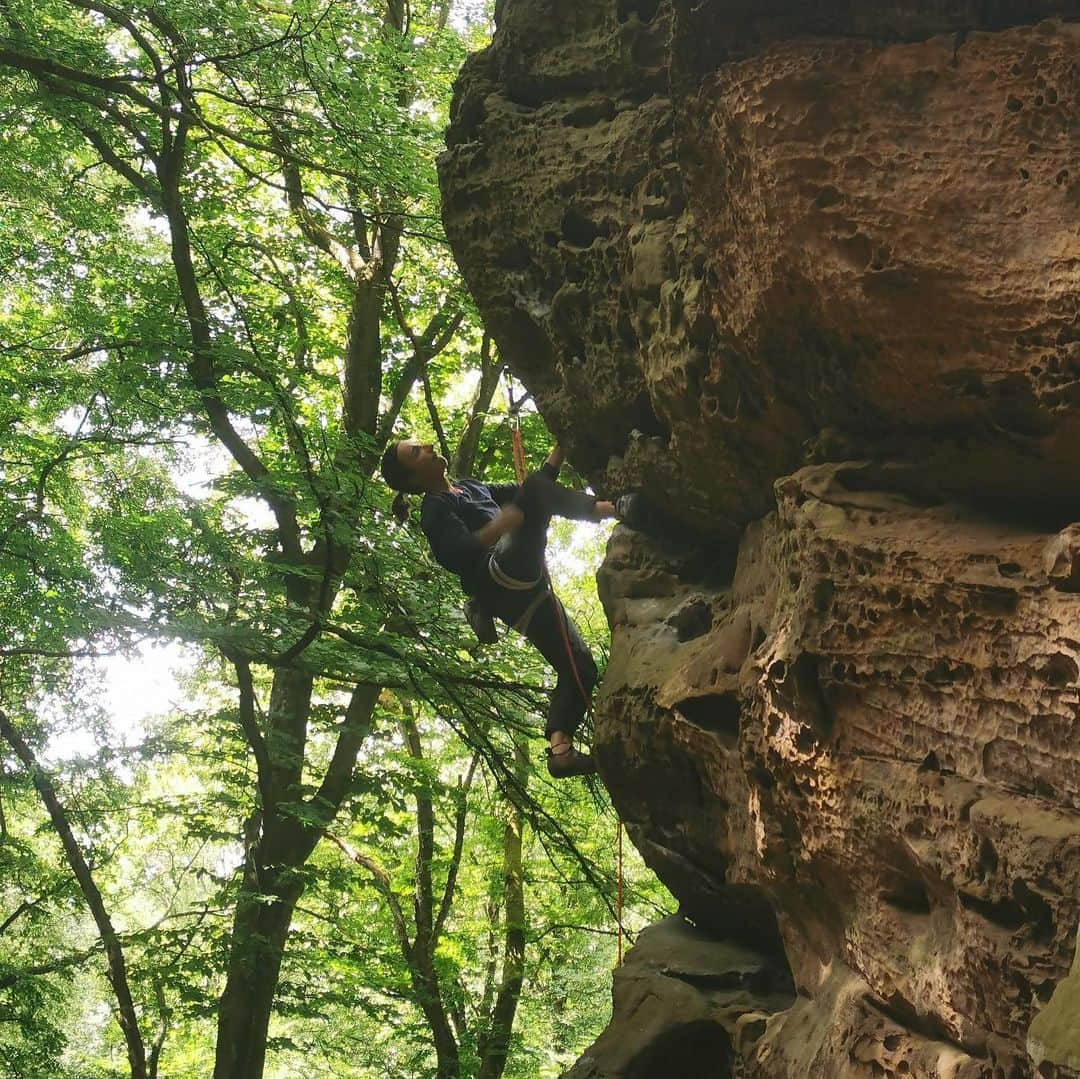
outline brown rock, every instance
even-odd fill
[[[1080,592],[1080,524],[1072,524],[1056,536],[1047,547],[1044,559],[1044,569],[1053,586],[1061,591],[1072,592]]]
[[[465,68],[441,167],[447,231],[486,321],[577,463],[602,487],[641,483],[696,529],[731,536],[771,508],[771,482],[802,464],[805,444],[825,428],[843,433],[858,453],[904,466],[894,482],[936,497],[977,496],[1032,510],[1048,504],[1080,508],[1074,469],[1080,454],[1080,163],[1074,129],[1080,82],[1080,25],[1052,19],[1024,26],[1043,14],[1077,15],[1078,2],[979,5],[953,2],[848,5],[621,0],[615,4],[509,1],[493,45]]]
[[[856,1043],[893,1074],[952,1075],[941,1061],[966,1062],[956,1074],[991,1075],[994,1066],[1023,1068],[1023,1049],[1030,1020],[1068,968],[1080,902],[1080,750],[1076,737],[1079,643],[1066,627],[1080,625],[1080,598],[1054,591],[1040,569],[1046,537],[951,506],[920,508],[898,497],[859,490],[860,465],[808,467],[778,485],[778,512],[746,531],[732,583],[711,593],[712,630],[684,642],[665,613],[707,595],[683,551],[664,551],[625,530],[615,534],[602,573],[602,591],[616,625],[597,723],[596,750],[602,773],[639,850],[698,922],[717,930],[734,924],[724,894],[733,883],[759,890],[776,912],[795,982],[808,998],[772,1020],[758,1050],[742,1066],[752,1075],[870,1074],[842,1063]],[[751,650],[732,673],[731,628],[748,625]]]
[[[896,0],[858,4],[730,0],[507,0],[493,46],[468,64],[459,85],[441,173],[447,231],[489,327],[576,462],[603,492],[642,486],[672,520],[671,536],[650,539],[616,529],[599,581],[614,636],[596,726],[596,758],[633,841],[702,930],[768,949],[780,939],[799,996],[748,1043],[733,1039],[726,1073],[754,1076],[1018,1076],[1080,1073],[1030,1027],[1070,969],[1080,908],[1080,533],[1080,223],[1080,4]],[[1043,1026],[1058,1032],[1076,996],[1065,987]]]
[[[627,1079],[656,1075],[677,1076],[681,1079],[710,1079],[730,1068],[736,1053],[745,1053],[764,1032],[769,1016],[792,1005],[794,994],[784,960],[727,940],[717,939],[677,917],[671,917],[645,929],[614,976],[613,998],[616,1020],[566,1075],[566,1079]]]

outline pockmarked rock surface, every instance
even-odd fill
[[[797,994],[749,1008],[761,1016],[735,1029],[699,999],[689,1038],[709,1047],[716,1076],[1077,1076],[1074,959],[1080,895],[1080,4],[897,0],[848,4],[787,0],[504,0],[493,45],[466,65],[440,170],[447,232],[489,328],[577,466],[602,493],[640,487],[660,505],[668,525],[653,537],[616,530],[599,578],[613,638],[597,714],[596,752],[603,777],[635,843],[702,934],[767,955],[783,954]],[[647,1077],[682,1036],[668,1027],[628,1055],[603,1036],[575,1075]],[[615,997],[634,1012],[628,977]]]
[[[621,1018],[606,1031],[588,1053],[567,1074],[566,1079],[598,1079],[602,1077],[662,1074],[688,1079],[709,1079],[731,1060],[732,1046],[756,1040],[770,1015],[793,1004],[794,992],[783,956],[727,940],[718,940],[675,915],[645,929],[614,976],[614,1012]]]

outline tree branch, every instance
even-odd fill
[[[300,562],[303,556],[295,505],[278,490],[267,467],[238,433],[219,394],[213,359],[213,340],[192,257],[188,223],[179,192],[179,159],[174,159],[162,177],[163,202],[170,229],[172,259],[193,342],[193,352],[189,370],[214,433],[270,506],[277,522],[282,549],[289,559]],[[177,147],[183,147],[179,137]]]
[[[159,1015],[159,1023],[157,1032],[151,1047],[148,1066],[148,1079],[157,1079],[161,1053],[169,1030],[170,1021],[172,1012],[168,1005],[160,979],[156,975],[152,975],[152,982]]]
[[[459,803],[456,811],[453,848],[443,893],[433,927],[433,946],[436,948],[446,920],[452,906],[463,848],[468,806],[468,795],[479,760],[479,755],[474,753],[467,773],[457,792]]]
[[[397,896],[394,892],[389,874],[375,861],[357,851],[339,837],[327,832],[326,836],[352,861],[368,871],[372,876],[375,885],[389,905],[399,947],[406,957],[410,954],[412,947],[404,914]]]
[[[367,264],[357,251],[349,248],[334,236],[317,218],[307,206],[303,191],[300,171],[297,163],[289,159],[283,147],[279,152],[288,204],[305,238],[315,246],[333,258],[352,280],[358,280],[365,272]]]
[[[94,11],[104,16],[117,25],[126,30],[148,59],[154,69],[157,83],[161,91],[166,89],[166,78],[162,62],[156,50],[150,41],[135,24],[133,20],[122,10],[100,0],[69,0],[73,5],[87,11]],[[161,103],[167,107],[167,100]]]
[[[71,967],[80,965],[99,952],[100,946],[96,945],[87,949],[43,963],[10,971],[0,975],[0,990],[8,989],[30,978],[46,976],[50,974],[58,973]]]
[[[349,702],[342,729],[338,737],[331,760],[319,789],[311,800],[311,805],[327,816],[323,827],[328,826],[338,811],[346,793],[361,745],[372,730],[374,710],[381,688],[370,684],[360,684],[355,687]]]
[[[456,451],[451,468],[452,476],[472,476],[486,417],[499,382],[500,362],[492,353],[492,338],[485,329],[482,340],[480,355],[480,382]]]
[[[130,77],[114,76],[98,76],[69,66],[49,58],[19,52],[7,47],[0,46],[0,65],[22,70],[40,79],[58,80],[91,87],[124,97],[145,108],[157,116],[170,116],[168,108],[159,104],[133,86]]]
[[[17,906],[13,912],[0,924],[0,937],[4,934],[19,917],[33,910],[43,902],[47,897],[49,892],[32,900],[25,900]]]
[[[440,452],[448,461],[451,453],[445,432],[440,419],[431,386],[428,367],[426,359],[421,368],[421,377],[427,410],[440,447]]]
[[[393,429],[404,403],[420,375],[426,360],[424,354],[418,350],[414,350],[403,366],[391,393],[389,402],[382,415],[377,434],[377,444],[380,451],[389,442]]]
[[[417,851],[415,875],[414,910],[418,949],[424,941],[428,951],[434,952],[433,927],[433,891],[431,869],[434,852],[434,816],[431,796],[426,786],[421,786],[415,795],[416,815]],[[423,751],[415,719],[406,707],[401,724],[410,758],[419,763],[423,761]]]
[[[51,820],[63,847],[68,862],[93,917],[107,957],[107,974],[118,1005],[118,1019],[125,1038],[132,1079],[147,1079],[146,1056],[128,980],[126,964],[120,942],[90,869],[75,838],[62,805],[50,780],[38,763],[31,749],[4,712],[0,709],[0,733],[12,748],[29,773],[32,781],[48,811]]]
[[[234,666],[239,692],[239,721],[256,763],[256,775],[263,812],[272,812],[276,801],[275,793],[272,787],[272,767],[266,743],[256,718],[256,697],[249,662],[231,649],[223,648],[222,652]]]

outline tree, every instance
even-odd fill
[[[438,776],[429,769],[416,716],[406,702],[400,721],[408,758],[416,772],[413,796],[415,808],[415,859],[413,863],[411,913],[399,899],[392,875],[376,856],[354,849],[342,839],[335,840],[347,857],[363,869],[391,912],[395,941],[407,972],[412,1000],[424,1015],[436,1054],[438,1079],[455,1079],[462,1074],[462,1041],[472,1042],[474,1062],[467,1072],[488,1079],[499,1079],[505,1067],[516,1008],[522,987],[526,925],[522,849],[522,813],[512,802],[504,803],[503,877],[493,899],[486,906],[492,932],[498,923],[499,901],[505,906],[505,933],[499,982],[499,963],[494,939],[489,939],[486,975],[480,996],[468,1015],[468,995],[459,964],[440,961],[439,953],[448,919],[456,903],[469,814],[469,797],[480,758],[474,755],[454,788],[439,790]],[[436,889],[436,794],[448,795],[453,804],[449,849],[443,876]],[[522,787],[528,783],[528,760],[520,740],[515,747],[514,772]]]
[[[261,1075],[270,1013],[286,934],[304,883],[302,868],[345,797],[357,752],[370,731],[380,683],[356,671],[329,758],[313,777],[309,743],[319,660],[307,653],[324,632],[356,550],[364,483],[411,388],[459,328],[466,313],[459,284],[421,288],[407,245],[411,227],[434,228],[429,166],[437,126],[411,110],[418,78],[458,55],[443,10],[293,5],[234,15],[188,4],[128,10],[94,0],[4,6],[0,52],[7,101],[33,118],[41,134],[24,129],[34,165],[56,169],[73,185],[94,176],[96,191],[50,211],[48,244],[77,253],[42,318],[34,266],[27,265],[12,328],[80,369],[93,392],[74,440],[80,444],[147,418],[132,406],[118,419],[117,406],[131,402],[156,369],[176,406],[170,420],[227,450],[236,470],[222,477],[222,489],[262,500],[273,518],[263,537],[217,566],[217,580],[199,582],[177,565],[151,576],[131,560],[132,547],[151,562],[162,538],[154,513],[183,512],[178,504],[153,506],[150,489],[121,489],[115,502],[126,500],[123,536],[103,525],[103,556],[133,592],[132,604],[156,609],[157,628],[211,644],[232,664],[239,698],[237,717],[255,764],[256,782],[218,1026],[217,1076]],[[161,254],[134,253],[131,267],[104,265],[88,250],[100,235],[119,248],[125,226],[140,217],[161,235]],[[189,505],[186,540],[226,553],[238,537]],[[40,517],[50,497],[49,484],[73,455],[62,451],[39,476]],[[342,321],[318,326],[318,305],[329,301],[345,313]],[[130,1030],[132,1075],[145,1073],[139,1033]],[[257,664],[272,672],[264,706],[253,669]],[[26,763],[18,730],[12,723],[9,742]],[[122,472],[141,470],[131,455],[116,461]],[[416,47],[423,33],[436,43],[429,50]],[[424,246],[426,275],[434,261]]]
[[[526,957],[517,877],[527,877],[524,830],[561,854],[600,895],[609,883],[554,813],[533,795],[518,750],[542,695],[541,674],[512,653],[478,666],[447,582],[411,533],[391,527],[372,469],[400,417],[429,428],[464,470],[507,469],[508,447],[485,425],[502,367],[455,274],[439,230],[433,169],[450,83],[465,49],[444,5],[294,3],[225,10],[186,2],[125,8],[93,0],[12,0],[0,9],[0,105],[11,137],[0,144],[0,186],[6,201],[0,252],[7,274],[0,310],[0,625],[0,703],[9,767],[20,770],[22,806],[33,784],[51,824],[52,855],[67,858],[65,903],[78,894],[96,926],[96,945],[50,954],[47,972],[12,947],[10,977],[43,993],[104,954],[130,1075],[155,1075],[168,1046],[214,1023],[216,1077],[259,1077],[271,1048],[271,1016],[300,1023],[312,1006],[294,986],[286,938],[308,939],[304,899],[325,904],[322,838],[349,812],[381,816],[359,759],[382,752],[408,704],[421,722],[448,723],[499,795],[499,883],[503,967],[477,995],[485,1022],[457,1023],[461,987],[442,979],[439,940],[450,940],[430,861],[448,837],[427,823],[407,838],[420,849],[407,969],[412,1001],[436,1000],[424,1022],[444,1059],[488,1060],[491,1075],[505,1063]],[[143,759],[121,758],[103,727],[101,760],[59,769],[48,760],[58,709],[82,726],[93,716],[95,686],[81,661],[131,648],[140,641],[180,639],[201,650],[208,702],[169,723]],[[9,940],[32,919],[25,903],[59,921],[44,872],[11,899]],[[171,842],[185,857],[155,865],[144,884],[169,891],[154,907],[128,883],[132,849],[148,864]],[[431,822],[443,788],[412,788],[414,820]],[[24,1044],[48,1045],[60,1027],[21,1019]],[[450,383],[473,368],[476,393],[450,406]],[[178,766],[191,772],[191,793],[163,794]],[[402,746],[421,772],[427,755],[406,728]],[[189,1053],[192,1076],[208,1071],[202,1048]],[[457,910],[479,910],[475,888]]]

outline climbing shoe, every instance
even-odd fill
[[[547,768],[549,775],[553,778],[558,779],[595,774],[598,770],[591,755],[582,753],[572,748],[566,749],[556,752],[549,747],[547,751]]]
[[[631,530],[646,532],[654,532],[659,529],[660,519],[659,514],[655,506],[646,495],[639,493],[628,493],[620,496],[615,503],[615,518]]]

